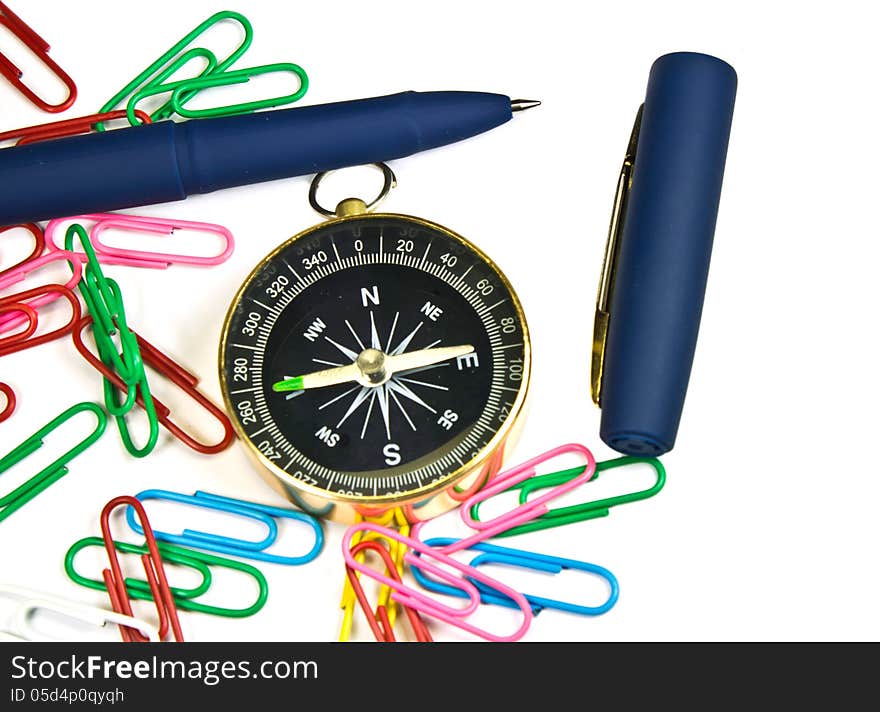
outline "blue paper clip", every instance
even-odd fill
[[[259,504],[199,491],[191,495],[156,489],[150,489],[137,494],[136,498],[141,501],[153,499],[177,502],[249,518],[265,524],[269,533],[261,541],[249,541],[187,529],[179,534],[153,530],[157,540],[259,561],[288,565],[301,565],[314,560],[323,548],[323,530],[319,521],[310,515],[294,510]],[[283,518],[301,521],[309,525],[315,533],[315,541],[310,551],[301,556],[291,557],[272,554],[264,551],[277,541],[278,529],[276,518]],[[136,518],[133,508],[128,506],[126,513],[128,524],[137,534],[143,534],[143,530]]]
[[[567,569],[584,571],[601,577],[609,584],[610,592],[606,601],[598,606],[584,606],[527,594],[523,594],[536,615],[545,609],[559,610],[585,616],[595,616],[607,613],[616,603],[619,596],[619,587],[617,579],[609,570],[595,564],[546,555],[484,543],[478,543],[468,548],[480,552],[468,565],[474,567],[484,564],[496,563],[555,574]],[[432,592],[461,597],[466,595],[461,589],[429,579],[418,567],[411,567],[412,574],[422,587]],[[470,579],[480,592],[482,603],[513,608],[517,607],[512,600],[476,580]],[[454,538],[437,537],[426,541],[426,545],[434,547],[445,547],[460,541]]]

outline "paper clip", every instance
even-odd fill
[[[0,269],[0,278],[4,277],[6,274],[23,266],[27,263],[38,258],[43,253],[45,246],[45,242],[43,230],[33,222],[5,227],[0,227],[0,236],[15,229],[24,229],[31,233],[34,241],[34,248],[30,255],[19,262],[7,268]],[[2,140],[2,134],[0,134],[0,140]]]
[[[138,341],[133,331],[128,326],[121,291],[116,281],[105,277],[84,228],[76,223],[66,231],[65,246],[72,249],[73,238],[78,237],[84,249],[87,260],[83,268],[79,288],[91,316],[79,322],[73,332],[74,342],[80,352],[94,364],[81,339],[81,332],[87,323],[93,323],[99,363],[106,366],[104,382],[104,400],[109,413],[116,418],[117,425],[124,447],[133,457],[144,457],[150,454],[158,442],[158,419],[146,375]],[[138,397],[148,417],[149,431],[146,443],[138,448],[134,443],[125,417],[134,406]],[[125,398],[119,403],[114,384],[125,393]],[[114,337],[119,339],[121,349],[117,350]],[[112,370],[113,380],[107,376]]]
[[[394,540],[385,539],[379,534],[373,532],[363,533],[359,532],[352,536],[352,546],[364,541],[379,541],[387,547],[398,573],[402,578],[404,566],[404,556],[408,550],[404,545]],[[347,575],[344,579],[342,596],[340,606],[343,611],[343,619],[340,630],[338,641],[345,642],[349,641],[353,620],[355,603],[357,599]],[[397,507],[384,512],[380,517],[371,518],[359,513],[357,521],[368,521],[384,525],[392,524],[397,526],[400,533],[409,537],[410,527],[403,508]],[[394,625],[396,617],[396,603],[390,600],[391,589],[384,585],[380,587],[378,606],[384,607],[390,624]]]
[[[530,605],[521,594],[472,567],[455,560],[440,551],[385,527],[367,522],[362,522],[354,525],[344,532],[342,543],[343,555],[347,565],[365,575],[393,589],[392,599],[418,612],[438,619],[485,639],[497,642],[513,642],[525,635],[533,617]],[[377,532],[385,538],[397,541],[415,552],[422,553],[421,557],[409,551],[403,559],[411,568],[418,568],[462,590],[469,602],[462,608],[450,607],[435,600],[421,592],[375,570],[358,561],[351,551],[351,539],[358,532]],[[473,583],[474,579],[512,599],[523,614],[523,620],[513,634],[499,635],[473,625],[466,619],[480,606],[480,592]],[[460,573],[461,577],[455,575],[435,564],[424,559],[430,557],[439,563]]]
[[[447,495],[452,499],[458,502],[464,502],[479,491],[498,474],[502,461],[504,453],[502,448],[495,452],[473,480],[470,485],[462,489],[457,484],[453,485],[446,490]]]
[[[38,325],[38,315],[35,309],[26,304],[14,302],[0,306],[0,314],[19,314],[25,316],[25,328],[21,331],[14,333],[10,336],[0,337],[0,349],[5,346],[25,341],[36,332]]]
[[[654,468],[656,476],[655,484],[648,488],[636,492],[619,495],[581,504],[552,509],[543,515],[530,522],[517,526],[495,536],[501,537],[512,536],[529,532],[562,526],[577,522],[603,517],[609,515],[611,507],[649,498],[656,494],[664,487],[666,480],[666,470],[657,458],[644,458],[632,456],[624,456],[615,459],[597,463],[594,479],[598,478],[600,472],[636,464],[647,464]],[[531,492],[560,484],[576,476],[581,472],[581,467],[533,478],[510,488],[520,490],[519,502],[525,502]],[[471,516],[478,518],[479,503],[471,509]]]
[[[41,610],[46,610],[69,620],[101,628],[105,627],[108,623],[124,625],[138,630],[152,642],[158,641],[158,631],[154,626],[135,618],[45,593],[13,585],[0,584],[0,597],[21,599],[14,615],[12,628],[4,632],[21,640],[36,642],[60,642],[58,638],[48,637],[35,629],[32,622],[35,613]]]
[[[0,356],[6,355],[34,347],[72,333],[75,325],[81,317],[80,303],[75,294],[68,289],[59,285],[50,284],[0,299],[0,312],[12,311],[24,314],[30,324],[25,331],[17,333],[1,342],[0,349]],[[69,302],[71,309],[71,317],[67,323],[53,330],[37,336],[32,336],[36,328],[36,313],[31,305],[24,301],[35,297],[32,303],[50,294],[65,298]]]
[[[579,444],[566,444],[552,449],[498,475],[489,486],[468,499],[460,511],[461,517],[465,524],[481,533],[487,538],[524,523],[544,514],[548,511],[547,502],[568,492],[589,481],[595,473],[596,463],[590,450]],[[566,453],[576,453],[581,455],[588,461],[581,474],[555,487],[549,492],[518,506],[510,511],[485,522],[479,521],[470,516],[470,508],[537,474],[536,466]],[[455,545],[460,546],[466,539]]]
[[[21,282],[28,276],[46,265],[54,262],[65,261],[69,264],[72,271],[72,276],[63,286],[68,290],[74,290],[82,278],[82,265],[80,259],[74,253],[66,251],[57,251],[27,261],[5,271],[0,278],[0,291]],[[48,304],[66,294],[55,290],[49,290],[44,293],[27,300],[28,305],[35,308]],[[25,322],[27,318],[7,316],[0,318],[0,332],[13,328]],[[9,303],[8,296],[2,298],[4,303]]]
[[[69,108],[77,99],[77,88],[70,76],[49,56],[50,45],[4,4],[0,1],[0,24],[5,26],[26,46],[37,56],[40,60],[66,87],[68,91],[67,98],[58,104],[50,104],[41,98],[22,81],[23,72],[4,55],[0,52],[0,73],[32,103],[44,111],[51,113],[60,113]]]
[[[203,454],[216,454],[228,448],[234,439],[235,435],[227,415],[196,388],[200,379],[187,371],[136,333],[132,332],[135,338],[142,367],[149,366],[179,388],[217,420],[223,428],[224,435],[221,440],[213,444],[202,443],[171,420],[171,410],[158,399],[153,397],[148,390],[144,391],[141,384],[146,384],[145,378],[139,383],[133,402],[147,411],[151,421],[151,442],[153,438],[153,418],[145,405],[147,401],[145,396],[149,396],[149,404],[155,415],[155,422],[162,425],[177,439],[192,449]],[[117,373],[113,372],[103,360],[88,350],[82,338],[82,332],[88,326],[94,324],[90,316],[80,321],[73,333],[73,338],[75,346],[82,356],[104,377],[105,381],[123,392],[130,388]]]
[[[200,24],[159,57],[104,104],[100,112],[106,112],[119,108],[119,105],[140,88],[163,82],[187,62],[194,58],[200,57],[207,60],[207,66],[202,74],[210,74],[224,71],[242,56],[251,45],[253,38],[253,28],[248,19],[239,13],[231,11],[222,11],[213,15]],[[240,45],[223,61],[217,61],[214,53],[198,47],[184,52],[186,47],[213,26],[225,20],[232,20],[239,23],[244,31],[244,37]],[[153,121],[169,118],[173,112],[169,101],[150,115]]]
[[[109,520],[113,510],[121,506],[130,505],[136,509],[143,528],[148,553],[142,554],[141,558],[153,600],[156,606],[159,618],[159,636],[164,640],[170,627],[177,642],[183,642],[183,637],[173,596],[170,589],[159,549],[148,520],[142,506],[138,500],[129,496],[118,496],[106,504],[101,513],[101,526],[102,536],[110,564],[110,569],[104,569],[102,573],[113,610],[126,615],[132,615],[131,600],[129,596],[119,561],[116,546],[111,534]],[[124,639],[128,642],[147,642],[144,638],[134,630],[121,626],[120,630]]]
[[[169,547],[160,543],[160,550],[165,564],[175,564],[189,567],[201,577],[200,583],[190,588],[170,586],[172,594],[179,605],[181,600],[198,598],[206,593],[213,585],[213,575],[208,565],[200,561],[184,561],[173,551],[169,551]],[[106,592],[106,586],[102,578],[90,579],[77,572],[74,563],[79,552],[90,547],[105,547],[102,537],[93,536],[84,538],[74,543],[66,553],[64,565],[68,577],[75,583],[88,588]],[[126,578],[126,585],[132,598],[139,598],[135,593],[142,592],[148,601],[152,599],[148,581]],[[116,541],[116,550],[124,554],[134,554],[141,555],[150,552],[146,545],[139,545]],[[196,553],[186,550],[180,550],[189,553]]]
[[[386,606],[379,602],[375,611],[373,611],[356,572],[347,564],[346,568],[347,578],[366,617],[377,642],[397,642],[393,630],[393,625],[389,618]],[[355,557],[367,550],[371,550],[379,555],[385,565],[385,573],[402,584],[402,579],[397,569],[396,563],[387,549],[381,544],[375,541],[362,541],[352,547],[351,553]],[[418,642],[434,642],[430,633],[418,612],[404,606],[405,611]]]
[[[479,543],[468,548],[481,552],[468,563],[472,567],[494,563],[553,574],[558,574],[567,569],[580,570],[597,576],[605,580],[609,587],[609,595],[605,602],[598,606],[584,606],[528,594],[522,594],[532,607],[535,616],[545,609],[554,609],[585,616],[597,616],[605,613],[615,605],[619,596],[619,586],[616,578],[609,570],[594,564],[483,543]],[[425,589],[437,593],[461,597],[465,595],[461,589],[436,582],[427,577],[421,570],[414,568],[413,574],[417,582]],[[510,599],[498,593],[478,580],[474,584],[480,591],[482,603],[517,608],[516,604]],[[439,537],[426,540],[426,546],[445,548],[457,543],[458,539]]]
[[[473,535],[463,538],[445,548],[444,553],[449,554],[469,548],[512,528],[528,522],[548,512],[547,502],[562,495],[589,481],[594,476],[596,465],[595,460],[590,450],[579,444],[566,444],[552,449],[504,472],[497,475],[486,488],[466,500],[460,510],[461,517],[465,524],[478,531]],[[473,518],[471,511],[474,506],[511,488],[521,482],[535,476],[537,465],[567,453],[577,453],[587,461],[580,475],[554,487],[551,491],[490,520],[482,521]],[[412,534],[414,539],[419,539],[419,533],[425,522],[421,521],[413,525]]]
[[[129,122],[136,126],[135,108],[139,102],[148,97],[171,92],[170,105],[176,115],[189,119],[205,118],[243,114],[296,102],[306,94],[309,84],[306,72],[298,65],[291,63],[276,63],[232,71],[214,72],[197,77],[163,84],[152,84],[143,88],[132,95],[127,105]],[[267,74],[284,72],[294,74],[298,79],[299,85],[296,91],[287,95],[208,109],[191,110],[184,107],[183,103],[196,94],[211,88],[237,85],[249,82],[251,78]]]
[[[115,120],[126,119],[128,115],[124,109],[110,112],[96,114],[23,128],[0,132],[0,143],[8,141],[15,141],[14,146],[22,146],[38,142],[93,132],[97,124]],[[139,123],[151,123],[150,117],[145,112],[136,111]]]
[[[323,547],[323,530],[319,521],[307,514],[295,510],[258,504],[199,491],[191,495],[157,489],[150,489],[137,494],[136,498],[141,502],[152,499],[170,501],[232,514],[259,521],[267,527],[267,536],[259,541],[248,541],[184,528],[181,534],[176,534],[154,530],[157,540],[270,563],[289,565],[300,565],[315,560]],[[265,550],[277,541],[278,526],[275,518],[284,518],[304,522],[311,527],[315,535],[314,544],[306,554],[294,557],[271,554]],[[129,526],[138,534],[144,533],[134,517],[134,510],[128,507],[126,515]]]
[[[96,403],[82,402],[69,408],[41,428],[6,455],[0,459],[0,475],[40,449],[44,444],[43,439],[79,413],[90,412],[96,417],[96,426],[90,434],[28,480],[4,496],[0,498],[0,523],[68,473],[68,464],[100,438],[105,431],[107,420],[105,413]]]
[[[170,588],[178,609],[231,618],[244,618],[255,614],[263,608],[268,598],[268,584],[263,574],[256,568],[248,564],[160,542],[158,546],[165,564],[173,564],[193,569],[202,575],[202,584],[192,589]],[[254,603],[243,608],[228,608],[202,603],[196,600],[208,591],[212,581],[211,566],[238,571],[253,578],[258,587],[258,594]],[[74,561],[78,552],[88,547],[105,545],[101,537],[88,537],[77,542],[69,549],[65,557],[65,572],[73,582],[91,589],[107,591],[106,584],[101,580],[87,578],[75,570]],[[152,600],[149,581],[126,578],[125,584],[131,598],[138,600]],[[130,554],[145,554],[150,550],[144,545],[135,545],[117,541],[115,545],[118,551]]]
[[[47,247],[51,251],[63,250],[55,237],[59,226],[71,220],[80,223],[87,221],[95,223],[89,232],[90,242],[100,263],[106,265],[115,265],[159,269],[165,269],[173,264],[183,264],[195,266],[211,266],[221,264],[229,258],[234,250],[234,237],[228,229],[220,225],[201,222],[146,217],[122,214],[104,213],[52,220],[48,223],[45,234]],[[101,233],[109,229],[125,230],[136,233],[158,234],[172,236],[175,230],[187,230],[217,235],[224,240],[225,246],[220,254],[209,257],[202,257],[169,253],[140,251],[113,247],[100,242]],[[89,256],[85,253],[76,253],[84,259]]]
[[[12,388],[7,383],[0,382],[0,393],[2,393],[6,401],[3,410],[0,410],[0,423],[1,423],[8,419],[14,412],[16,405],[16,397]]]

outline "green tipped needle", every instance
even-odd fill
[[[283,380],[273,384],[272,388],[274,392],[287,392],[303,390],[304,388],[303,381],[303,377],[296,377],[291,379]]]

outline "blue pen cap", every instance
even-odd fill
[[[601,440],[617,451],[632,456],[658,456],[672,449],[675,443],[694,356],[708,273],[738,79],[732,67],[718,58],[698,53],[675,53],[659,57],[652,66],[639,124],[630,147],[634,149],[628,191],[620,215],[619,243],[607,259],[613,262],[601,374]]]

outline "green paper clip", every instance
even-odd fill
[[[292,63],[276,63],[232,71],[202,75],[191,79],[186,79],[165,84],[158,83],[147,86],[132,95],[127,105],[128,121],[133,125],[140,123],[135,114],[136,105],[145,98],[164,93],[171,93],[170,105],[175,113],[182,117],[189,119],[210,118],[255,112],[261,109],[271,108],[295,102],[304,96],[308,89],[308,77],[301,67]],[[287,95],[207,109],[186,109],[182,104],[195,94],[210,88],[236,85],[249,82],[252,77],[283,72],[293,73],[300,81],[297,91]]]
[[[213,15],[200,24],[159,57],[104,104],[101,113],[118,108],[128,97],[140,90],[162,83],[189,61],[198,57],[206,59],[207,65],[200,75],[205,76],[225,71],[247,51],[253,41],[253,29],[249,20],[239,13],[231,11],[222,11]],[[211,28],[224,20],[232,20],[239,23],[244,31],[244,38],[238,47],[222,61],[218,61],[213,52],[203,48],[193,48],[184,52],[186,47]],[[151,121],[157,121],[168,118],[174,113],[170,100],[151,114]],[[195,96],[190,94],[180,98],[180,105]],[[104,131],[103,124],[97,124],[95,130]]]
[[[144,457],[150,454],[158,442],[159,424],[136,335],[128,326],[120,287],[115,280],[105,277],[86,231],[80,224],[72,224],[65,233],[65,249],[73,252],[73,241],[75,237],[79,239],[87,258],[83,266],[79,288],[87,308],[93,320],[93,329],[99,360],[110,370],[114,371],[124,385],[125,398],[120,401],[114,385],[105,374],[103,383],[105,407],[115,419],[124,447],[134,457]],[[148,441],[139,449],[134,443],[126,419],[136,402],[139,392],[149,423]],[[118,337],[121,349],[117,348],[114,337]]]
[[[656,494],[664,487],[666,480],[666,471],[659,459],[624,456],[615,459],[597,463],[596,472],[591,482],[595,481],[601,472],[635,464],[649,464],[654,468],[656,475],[655,484],[647,489],[585,503],[552,509],[543,515],[528,523],[514,527],[496,536],[500,538],[536,531],[607,516],[612,507],[649,498]],[[519,490],[519,504],[526,503],[529,495],[533,492],[565,483],[582,473],[584,468],[578,467],[558,472],[531,478],[511,487],[507,491]],[[470,508],[472,517],[479,522],[479,503]]]
[[[92,433],[35,475],[0,499],[0,523],[69,472],[67,464],[98,440],[106,429],[107,417],[103,410],[96,403],[84,402],[73,406],[59,415],[23,442],[0,460],[0,475],[41,448],[45,437],[79,413],[90,412],[96,417],[96,426]]]
[[[248,564],[159,541],[158,546],[164,562],[188,567],[197,570],[203,577],[202,584],[192,589],[171,588],[178,609],[231,618],[251,617],[263,608],[268,598],[268,583],[260,570]],[[225,608],[195,601],[209,590],[213,578],[210,570],[211,566],[239,571],[252,577],[256,581],[259,591],[257,598],[253,604],[242,609]],[[74,583],[96,590],[106,591],[104,580],[87,578],[75,570],[74,560],[79,551],[90,546],[105,547],[101,537],[88,537],[77,542],[68,550],[64,562],[65,572]],[[126,587],[132,599],[153,600],[147,581],[126,578]],[[149,552],[146,546],[113,541],[120,552],[140,555]]]

